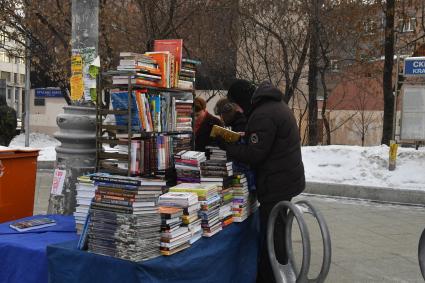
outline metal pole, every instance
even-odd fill
[[[394,100],[393,119],[392,136],[392,140],[396,141],[395,140],[396,131],[397,119],[397,107],[398,93],[399,67],[399,55],[397,51],[396,53],[396,57],[397,55],[396,62],[396,76],[394,92]],[[398,37],[396,32],[395,37],[395,44],[397,44],[397,39]]]
[[[30,102],[30,68],[31,52],[29,47],[31,44],[31,40],[28,35],[26,41],[25,63],[25,119],[24,123],[25,129],[25,147],[29,147],[29,134]]]

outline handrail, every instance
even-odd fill
[[[425,228],[422,233],[419,241],[418,250],[418,257],[420,269],[423,277],[425,280]]]
[[[267,234],[267,244],[269,256],[276,282],[281,282],[285,283],[294,282],[311,282],[320,283],[324,282],[330,269],[331,257],[331,240],[329,230],[323,216],[309,201],[302,200],[294,203],[283,201],[276,204],[271,213],[268,221]],[[323,241],[323,260],[320,272],[317,277],[309,280],[308,276],[310,265],[311,254],[310,237],[306,223],[302,213],[310,213],[317,221],[320,228]],[[288,256],[288,264],[284,265],[280,264],[277,260],[274,248],[274,225],[279,215],[285,218],[285,244]],[[295,216],[301,233],[303,248],[303,255],[301,269],[297,268],[293,253],[292,244],[292,224]],[[282,213],[288,209],[290,211],[285,215]]]

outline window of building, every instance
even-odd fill
[[[370,20],[366,20],[363,24],[364,26],[364,30],[366,34],[374,34],[376,32],[377,26],[377,22],[373,20],[369,19]]]
[[[5,52],[4,61],[5,62],[10,63],[11,61],[11,57],[6,53]]]
[[[12,90],[13,89],[9,88],[7,90],[7,96],[10,101],[12,98]]]
[[[5,52],[1,51],[3,52],[0,52],[0,62],[5,62]]]
[[[330,70],[333,72],[338,72],[339,70],[339,61],[337,60],[332,59],[331,61],[330,59]]]
[[[11,77],[11,73],[9,72],[2,71],[1,74],[0,78],[3,79],[4,79],[8,82],[10,82]]]
[[[34,105],[37,106],[45,106],[45,99],[43,98],[34,98]]]
[[[12,74],[14,75],[14,83],[19,83],[18,78],[18,74],[16,73]]]
[[[3,45],[7,42],[5,41],[8,41],[8,38],[6,33],[2,31],[0,31],[0,44]]]
[[[416,25],[417,21],[416,17],[410,17],[412,18],[403,19],[399,19],[398,23],[399,27],[399,30],[404,33],[407,32],[414,32],[416,29]]]
[[[20,81],[21,83],[25,83],[25,75],[21,74],[20,77]]]

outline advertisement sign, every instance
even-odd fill
[[[405,59],[404,64],[404,76],[425,76],[425,57],[410,57]]]
[[[37,88],[39,89],[35,89],[35,97],[63,97],[63,94],[61,89],[57,89],[41,88]]]

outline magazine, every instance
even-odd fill
[[[23,232],[47,227],[56,225],[56,221],[52,219],[48,218],[38,218],[36,219],[26,220],[17,222],[10,224],[10,228],[14,229],[20,232]]]

